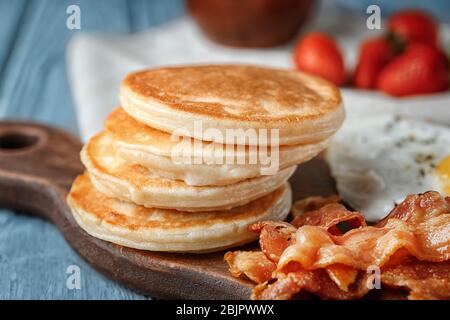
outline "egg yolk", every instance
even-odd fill
[[[438,177],[443,187],[443,191],[446,195],[450,195],[450,156],[448,156],[442,160],[436,167],[435,170]]]

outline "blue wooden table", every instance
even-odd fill
[[[0,119],[7,118],[29,119],[64,128],[77,135],[77,130],[72,102],[65,71],[65,47],[71,36],[78,32],[86,32],[129,33],[138,31],[184,14],[184,2],[180,0],[71,0],[67,1],[45,0],[26,1],[22,0],[0,0]],[[52,225],[40,219],[0,209],[0,299],[140,299],[145,298],[112,282],[95,271],[82,260],[67,244],[56,228]],[[74,4],[79,6],[81,13],[81,30],[70,30],[66,27],[67,7]],[[67,281],[73,273],[69,266],[78,266],[80,271],[80,290],[67,285]]]

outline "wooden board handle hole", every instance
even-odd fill
[[[36,135],[18,132],[5,132],[2,134],[0,134],[0,150],[8,152],[9,151],[21,151],[25,149],[28,149],[36,145],[40,141],[40,136]]]

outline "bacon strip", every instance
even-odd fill
[[[260,247],[269,260],[277,262],[285,249],[289,246],[294,244],[295,240],[294,234],[297,230],[297,228],[306,225],[323,227],[329,232],[337,235],[341,233],[337,227],[338,223],[347,222],[351,227],[355,228],[366,225],[363,215],[357,212],[348,211],[345,207],[337,203],[327,204],[317,210],[305,213],[301,216],[297,216],[290,224],[285,222],[275,221],[268,221],[260,222],[250,226],[249,230],[260,234]]]
[[[325,268],[326,271],[330,279],[334,281],[334,283],[338,286],[340,290],[347,292],[349,291],[349,286],[354,283],[358,276],[358,270],[344,265],[334,264]]]
[[[450,213],[450,197],[442,197],[438,192],[430,191],[425,193],[416,195],[409,195],[399,204],[383,219],[375,226],[382,227],[386,225],[389,220],[393,219],[397,219],[415,224],[421,223],[428,219],[436,217]]]
[[[305,290],[327,299],[354,299],[362,296],[370,290],[365,282],[368,276],[366,272],[368,267],[382,267],[382,285],[397,288],[404,288],[410,291],[409,299],[450,298],[450,197],[443,198],[436,192],[428,192],[423,194],[409,196],[400,204],[394,208],[388,216],[373,227],[367,226],[361,214],[357,212],[350,212],[341,205],[336,203],[328,204],[316,210],[304,213],[294,219],[295,226],[282,222],[269,221],[256,224],[249,229],[260,234],[261,255],[247,261],[246,268],[257,274],[258,265],[263,265],[266,260],[276,265],[276,272],[270,271],[272,279],[266,273],[265,277],[253,277],[259,285],[254,290],[253,299],[288,299],[300,291]],[[336,225],[345,221],[354,229],[342,234]]]
[[[230,273],[235,277],[238,277],[244,274],[251,280],[257,283],[262,283],[268,281],[272,278],[272,273],[276,268],[276,264],[268,259],[266,257],[261,251],[236,251],[234,252],[227,252],[224,258],[228,264]]]
[[[315,196],[313,197],[308,197],[304,199],[298,200],[293,204],[291,211],[293,218],[295,218],[309,212],[318,210],[324,206],[328,204],[335,203],[339,203],[341,199],[336,195],[332,195],[328,197]]]
[[[336,203],[329,204],[325,201],[321,201],[325,206],[313,212],[307,212],[300,216],[297,216],[292,223],[295,227],[290,224],[283,222],[269,221],[256,224],[250,227],[251,231],[260,233],[260,246],[263,253],[271,260],[275,262],[279,261],[281,255],[286,248],[294,244],[296,240],[294,234],[297,231],[296,227],[307,225],[322,227],[333,234],[342,234],[336,226],[342,222],[348,222],[350,226],[355,227],[366,226],[363,216],[360,213],[348,211],[344,206]],[[349,285],[355,281],[357,275],[357,271],[345,266],[330,266],[327,270],[328,274],[342,290],[346,291]],[[318,199],[314,198],[315,206],[318,206]]]
[[[435,300],[438,299],[450,299],[450,261],[446,261],[439,263],[435,263],[427,261],[421,261],[414,258],[409,258],[398,264],[390,265],[381,269],[381,280],[383,284],[390,287],[408,289],[409,293],[408,299],[420,300],[427,299]]]
[[[286,248],[294,243],[295,239],[294,235],[297,229],[290,224],[285,222],[277,221],[264,221],[250,226],[249,230],[260,234],[260,238],[259,242],[262,251],[268,259],[274,262],[278,262],[281,255]]]
[[[349,227],[356,228],[363,226],[367,226],[363,215],[358,212],[352,212],[346,209],[343,205],[336,203],[330,203],[317,210],[308,212],[294,218],[291,224],[298,228],[306,225],[313,226],[319,226],[324,228],[332,234],[337,235],[343,234],[337,227],[338,224],[344,222],[348,223]]]
[[[369,290],[367,283],[367,276],[361,273],[358,278],[352,285],[347,292],[340,289],[327,275],[323,269],[309,270],[300,269],[300,270],[286,274],[282,274],[278,275],[277,279],[274,283],[270,284],[265,283],[255,287],[251,298],[255,300],[284,300],[291,299],[295,294],[299,293],[302,289],[315,294],[323,299],[329,299],[346,300],[362,298]]]
[[[277,270],[281,271],[291,263],[299,264],[306,269],[313,269],[324,268],[337,263],[365,271],[371,265],[384,266],[398,250],[404,249],[411,255],[421,260],[436,262],[447,261],[450,257],[450,202],[434,192],[429,192],[423,195],[413,196],[406,199],[404,204],[399,205],[382,224],[376,227],[362,227],[351,230],[342,235],[333,235],[323,228],[315,226],[302,226],[296,232],[295,243],[287,248],[280,257]],[[322,211],[331,205],[323,207]]]

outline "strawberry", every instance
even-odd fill
[[[434,46],[428,45],[421,43],[415,43],[408,46],[405,52],[392,60],[380,73],[377,82],[377,87],[386,93],[395,96],[402,96],[422,94],[444,91],[449,88],[449,72],[448,61],[446,57],[439,49]]]
[[[436,24],[430,16],[420,10],[402,10],[391,16],[387,23],[388,29],[395,35],[402,39],[407,43],[418,42],[433,44],[437,43],[438,28]]]
[[[343,60],[340,50],[334,40],[326,34],[318,32],[313,32],[302,38],[295,47],[293,59],[297,69],[309,73],[319,76],[332,82],[337,85],[342,85],[346,78]]]
[[[358,61],[353,80],[355,86],[359,88],[371,89],[375,87],[378,75],[384,66],[388,64],[394,57],[394,51],[390,42],[384,38],[374,38],[367,40],[362,44]]]
[[[420,55],[422,52],[425,56],[428,52],[431,56],[429,56],[435,58],[437,63],[439,64],[448,71],[450,68],[450,63],[448,59],[448,57],[445,52],[435,45],[431,45],[422,43],[413,43],[408,46],[407,49],[417,55]]]

